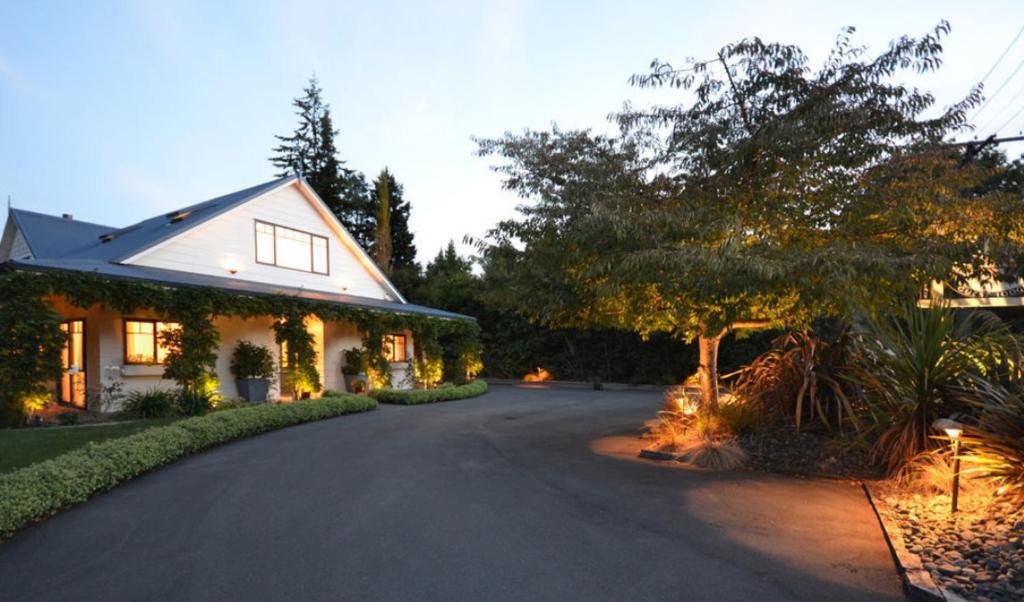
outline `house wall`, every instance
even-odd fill
[[[119,382],[122,394],[153,389],[171,389],[176,386],[175,382],[163,378],[163,366],[126,365],[124,361],[124,318],[161,319],[166,317],[153,312],[141,310],[126,315],[99,304],[82,311],[59,297],[48,299],[65,319],[81,319],[85,320],[86,370],[86,385],[91,395],[99,395],[103,388]],[[219,317],[213,322],[221,335],[221,343],[217,355],[216,370],[219,381],[219,392],[226,397],[237,397],[238,393],[230,367],[231,354],[238,342],[243,339],[269,348],[280,366],[280,349],[274,338],[272,317],[247,318]],[[324,323],[312,316],[306,324],[315,338],[318,355],[318,367],[324,388],[342,391],[346,389],[341,371],[344,350],[363,345],[357,328],[353,324],[338,322]],[[392,382],[395,387],[406,385],[407,364],[392,364],[393,377]],[[270,399],[282,397],[278,380],[271,388]],[[410,333],[406,333],[410,358],[413,352],[413,342]],[[105,409],[112,412],[121,409],[119,405]]]
[[[12,259],[24,259],[32,257],[32,253],[21,231],[10,217],[8,217],[0,243],[0,263]]]
[[[334,293],[342,293],[379,299],[393,299],[386,287],[366,264],[360,253],[337,232],[333,223],[326,220],[294,184],[273,191],[212,219],[133,259],[132,264],[231,278],[228,267],[239,270],[233,277],[238,279]],[[327,237],[329,241],[329,275],[323,275],[256,263],[255,258],[255,223],[256,219]]]

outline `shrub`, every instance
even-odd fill
[[[45,518],[129,479],[169,463],[181,457],[221,443],[295,424],[346,414],[370,410],[376,407],[376,401],[365,396],[347,395],[297,402],[290,404],[268,404],[185,419],[168,426],[156,427],[125,437],[90,444],[60,456],[0,476],[0,536],[7,536],[28,524]]]
[[[270,350],[265,347],[244,340],[240,340],[233,351],[230,366],[233,376],[242,379],[248,378],[274,380],[276,374],[274,358]]]
[[[964,452],[962,456],[966,473],[990,480],[1005,493],[1024,501],[1024,394],[1019,385],[1011,388],[979,382],[976,389],[973,404],[981,408],[981,415],[977,428],[968,428],[963,435]]]
[[[367,373],[369,368],[368,358],[366,352],[360,348],[351,348],[343,352],[345,362],[342,368],[342,373],[350,376]]]
[[[181,413],[187,416],[200,416],[210,411],[214,406],[214,393],[201,389],[182,389],[177,392],[175,401]]]
[[[771,350],[764,353],[739,372],[734,393],[746,403],[760,405],[766,412],[794,420],[798,431],[804,421],[819,421],[829,429],[837,425],[841,430],[848,421],[858,428],[857,419],[858,403],[860,396],[852,350],[852,338],[847,328],[841,328],[836,332],[797,332],[786,334],[776,339]]]
[[[151,389],[146,391],[133,391],[126,396],[125,402],[121,413],[127,417],[144,419],[169,417],[180,415],[181,411],[176,398],[177,394],[174,390]]]
[[[62,412],[56,415],[56,419],[59,425],[68,426],[78,424],[80,419],[80,413],[74,410],[70,411]]]
[[[975,310],[958,317],[953,310],[937,306],[923,310],[910,306],[899,317],[870,321],[864,330],[860,347],[861,381],[879,432],[871,455],[892,474],[920,453],[938,446],[933,425],[936,419],[972,410],[963,393],[964,388],[979,380],[983,382],[1001,380],[1020,368],[1021,353],[1018,340],[995,315]]]
[[[487,392],[488,386],[483,380],[476,380],[463,385],[443,387],[434,389],[414,390],[378,389],[368,393],[382,403],[405,405],[411,405],[456,400],[479,396]]]

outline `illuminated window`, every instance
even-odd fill
[[[85,407],[86,385],[84,333],[84,319],[64,321],[59,328],[69,337],[62,351],[62,369],[60,401],[81,407]]]
[[[163,341],[162,334],[171,330],[180,328],[180,324],[176,323],[151,320],[125,320],[125,364],[162,364],[166,362],[168,347]]]
[[[405,335],[389,335],[384,338],[384,354],[387,358],[389,362],[394,363],[404,362],[408,361],[406,346],[406,339]]]
[[[264,222],[255,221],[256,259],[258,263],[321,274],[329,274],[329,245],[326,237]]]

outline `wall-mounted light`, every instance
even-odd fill
[[[232,275],[236,274],[242,269],[241,262],[234,258],[229,258],[223,262],[222,266]]]

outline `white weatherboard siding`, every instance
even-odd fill
[[[133,259],[132,264],[179,271],[235,278],[251,281],[380,299],[396,300],[369,267],[364,264],[358,252],[346,244],[334,227],[314,207],[294,183],[272,191],[210,220]],[[329,276],[255,263],[255,220],[260,220],[326,237],[329,241]],[[239,269],[233,277],[228,268]]]
[[[32,253],[21,231],[15,224],[13,220],[9,218],[4,229],[2,240],[0,240],[0,262],[12,259],[26,259],[32,257]]]

